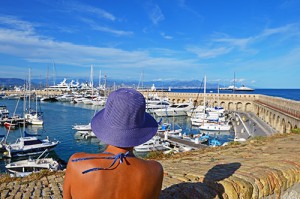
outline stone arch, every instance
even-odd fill
[[[272,126],[274,127],[276,123],[275,122],[276,116],[277,115],[273,114],[271,125]]]
[[[286,125],[284,118],[283,118],[281,122],[281,127],[282,133],[286,133],[287,132]]]
[[[213,103],[213,107],[218,106],[218,101],[214,101]]]
[[[224,108],[225,106],[225,102],[223,100],[220,104],[220,106]]]
[[[242,103],[241,102],[237,102],[236,105],[236,110],[239,111],[243,111],[242,108]]]
[[[196,107],[198,104],[197,100],[194,100],[193,102],[193,106]]]
[[[289,122],[287,124],[286,131],[287,129],[287,133],[291,133],[292,128],[292,124]]]
[[[266,111],[266,109],[264,108],[262,108],[262,111],[261,118],[264,122],[265,121]]]
[[[298,128],[296,124],[294,127],[294,129],[297,129]]]
[[[177,98],[176,103],[180,103],[180,99],[178,99]]]
[[[268,123],[271,124],[272,120],[272,115],[271,111],[269,111],[268,118]]]
[[[251,106],[252,104],[248,102],[245,104],[245,110],[246,112],[250,112],[251,110]]]
[[[276,130],[280,131],[281,130],[280,127],[280,117],[278,116],[277,115],[276,123],[275,127],[276,125]]]
[[[234,107],[233,102],[229,102],[228,105],[228,110],[234,110]]]
[[[200,105],[204,105],[204,100],[201,100],[200,103]]]

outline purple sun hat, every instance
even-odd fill
[[[92,129],[95,134],[97,138],[105,143],[118,147],[130,147],[137,146],[149,140],[156,134],[158,126],[157,121],[149,114],[145,112],[146,102],[145,104],[145,99],[141,93],[133,89],[127,88],[122,88],[112,92],[109,96],[106,103],[105,108],[98,112],[92,119],[91,123]]]

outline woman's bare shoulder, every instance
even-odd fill
[[[75,159],[80,158],[86,157],[90,155],[89,154],[84,152],[77,152],[79,153],[75,153],[72,155],[71,156],[69,159],[69,163],[70,162]]]
[[[146,170],[151,171],[157,173],[163,173],[163,168],[161,164],[157,161],[153,160],[141,160],[141,162]]]

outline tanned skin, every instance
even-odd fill
[[[120,148],[108,145],[106,152],[116,154],[130,152],[131,156],[123,159],[123,163],[121,165],[118,160],[112,168],[108,170],[93,171],[82,175],[82,171],[97,167],[109,167],[113,161],[113,159],[96,159],[73,162],[71,160],[76,158],[80,158],[100,156],[110,156],[106,154],[97,154],[77,153],[73,155],[69,160],[65,176],[63,188],[63,199],[101,199],[99,198],[107,199],[153,199],[158,198],[161,190],[163,177],[163,169],[160,163],[153,161],[143,160],[133,156],[133,147],[129,148]]]

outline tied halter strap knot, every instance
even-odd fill
[[[103,154],[112,154],[113,156],[94,157],[78,158],[72,160],[72,162],[77,162],[86,160],[97,159],[114,159],[110,166],[108,167],[103,167],[105,168],[99,167],[93,168],[83,171],[82,174],[85,174],[94,171],[104,170],[108,170],[112,168],[114,166],[118,159],[120,164],[123,163],[123,159],[127,157],[130,157],[130,155],[128,150],[125,154],[123,153],[119,153],[115,155],[111,153],[107,152],[103,152]]]

